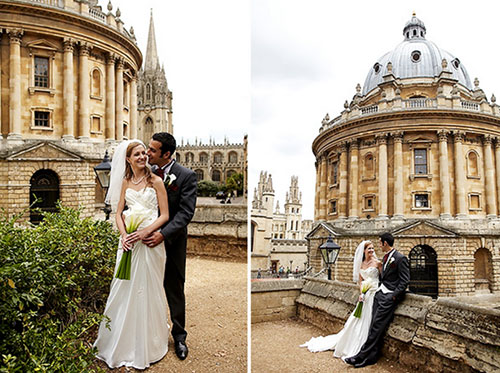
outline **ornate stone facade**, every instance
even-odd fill
[[[414,15],[404,28],[405,40],[392,51],[386,54],[371,68],[362,91],[359,84],[351,102],[346,102],[344,111],[336,118],[325,117],[313,145],[316,162],[315,220],[323,224],[311,233],[310,262],[318,271],[323,267],[316,248],[323,241],[313,242],[320,235],[334,235],[343,247],[337,265],[338,278],[348,280],[350,276],[353,250],[361,239],[370,238],[377,240],[377,234],[389,230],[396,235],[396,247],[410,258],[412,277],[411,291],[433,295],[456,295],[500,291],[500,149],[500,109],[493,95],[489,101],[476,80],[473,86],[461,61],[425,39],[426,26]],[[430,61],[440,60],[438,67]]]
[[[168,132],[173,134],[172,111],[172,93],[168,88],[164,67],[160,65],[157,50],[153,16],[151,11],[150,23],[145,63],[138,74],[137,96],[139,116],[138,125],[138,137],[147,144],[155,132]]]
[[[196,140],[194,145],[181,143],[176,149],[176,160],[183,165],[195,171],[197,175],[198,181],[206,180],[221,183],[225,183],[226,179],[236,173],[242,173],[244,176],[244,190],[246,190],[246,171],[247,159],[246,155],[247,143],[247,136],[245,136],[242,143],[229,143],[226,139],[223,144],[218,144],[211,140],[208,145]]]
[[[286,196],[283,213],[280,209],[278,200],[276,203],[276,207],[273,211],[275,193],[272,184],[272,176],[266,172],[261,172],[258,186],[254,192],[251,214],[252,234],[251,243],[252,259],[252,271],[256,271],[260,268],[264,270],[271,268],[278,270],[280,265],[293,271],[298,267],[300,271],[305,270],[307,259],[307,242],[304,237],[312,228],[312,220],[302,220],[302,196],[298,186],[298,177],[292,176],[289,191]]]
[[[0,125],[3,138],[0,144],[0,204],[10,215],[27,209],[30,204],[32,191],[46,199],[38,205],[49,210],[58,198],[66,205],[84,207],[83,216],[94,215],[96,197],[103,200],[92,168],[103,160],[105,149],[111,150],[120,140],[137,136],[137,102],[135,94],[138,70],[142,62],[142,55],[136,43],[133,28],[125,29],[118,9],[113,15],[111,2],[104,12],[95,0],[70,0],[62,2],[46,1],[0,1],[1,45],[1,96]]]

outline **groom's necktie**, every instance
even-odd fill
[[[383,258],[383,265],[386,265],[384,264],[388,261],[387,260],[389,253],[386,253]]]
[[[163,169],[159,167],[159,168],[156,169],[154,173],[162,179],[163,182],[164,178],[164,169]]]

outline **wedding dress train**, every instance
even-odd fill
[[[113,277],[110,293],[105,308],[104,314],[110,318],[109,328],[106,327],[106,319],[101,323],[97,339],[94,344],[98,351],[97,357],[106,362],[108,366],[112,368],[123,366],[145,369],[152,363],[162,359],[167,352],[168,346],[167,301],[163,285],[166,255],[163,243],[151,249],[139,241],[134,244],[132,252],[130,280],[121,280]],[[136,203],[151,211],[148,217],[138,228],[149,226],[158,216],[158,203],[155,189],[147,187],[138,191],[128,188],[125,194],[126,204],[130,208]],[[115,273],[118,267],[123,251],[120,244],[117,254]]]
[[[372,287],[365,295],[362,312],[360,318],[355,317],[351,314],[345,324],[343,329],[337,334],[326,336],[314,337],[299,347],[307,347],[312,352],[316,352],[330,350],[334,350],[334,357],[344,358],[356,355],[360,350],[368,336],[372,315],[372,310],[375,292],[377,290],[379,281],[379,270],[375,267],[359,270],[363,280],[368,280],[373,283]]]

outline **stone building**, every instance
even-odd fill
[[[218,183],[225,183],[228,178],[236,173],[242,173],[244,176],[244,190],[246,190],[246,162],[247,136],[244,136],[243,143],[231,143],[225,139],[223,143],[217,144],[214,140],[210,139],[208,144],[204,144],[196,139],[194,144],[184,143],[182,140],[176,151],[176,160],[183,165],[195,171],[198,181],[206,180]]]
[[[137,77],[143,59],[132,29],[126,31],[118,9],[113,14],[111,2],[104,12],[95,0],[68,0],[64,1],[44,0],[0,1],[0,51],[2,72],[0,82],[0,123],[2,135],[0,146],[0,206],[10,214],[25,211],[33,200],[33,193],[44,199],[38,206],[53,210],[56,199],[60,199],[65,205],[75,207],[83,205],[83,216],[93,215],[96,200],[102,199],[102,193],[96,180],[93,167],[102,161],[105,149],[112,150],[116,143],[126,138],[137,137]],[[31,220],[35,221],[39,218],[32,213]]]
[[[279,206],[278,200],[274,210],[275,193],[272,183],[272,176],[266,172],[261,172],[258,185],[254,192],[251,214],[251,251],[252,271],[256,271],[260,268],[278,270],[280,266],[294,270],[298,267],[300,271],[305,270],[307,263],[307,242],[304,235],[312,229],[312,220],[302,220],[302,196],[298,186],[298,177],[292,176],[289,190],[286,194],[283,212]]]
[[[433,296],[471,295],[480,292],[500,292],[500,109],[493,94],[489,100],[476,79],[472,82],[462,61],[426,39],[426,26],[414,14],[403,30],[404,40],[391,51],[372,63],[363,87],[358,84],[355,95],[338,117],[331,120],[327,114],[313,143],[316,160],[315,220],[319,223],[309,235],[309,263],[319,272],[323,266],[317,247],[331,234],[342,247],[335,269],[336,279],[350,282],[354,250],[361,239],[374,239],[378,243],[378,233],[391,231],[396,239],[396,247],[409,257],[411,277],[410,291]]]
[[[152,10],[151,13],[146,54],[146,56],[143,67],[138,72],[137,98],[138,104],[138,137],[147,144],[155,132],[168,132],[173,134],[172,111],[172,93],[168,88],[164,67],[160,65],[157,51],[155,31]]]

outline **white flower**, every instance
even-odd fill
[[[142,223],[149,215],[150,211],[139,204],[135,204],[133,207],[123,212],[126,229],[127,233],[131,233],[137,230]]]
[[[167,177],[166,182],[169,187],[176,179],[176,178],[175,174],[168,174]]]
[[[394,256],[393,258],[392,256],[389,262],[389,264],[392,264],[395,260]]]

